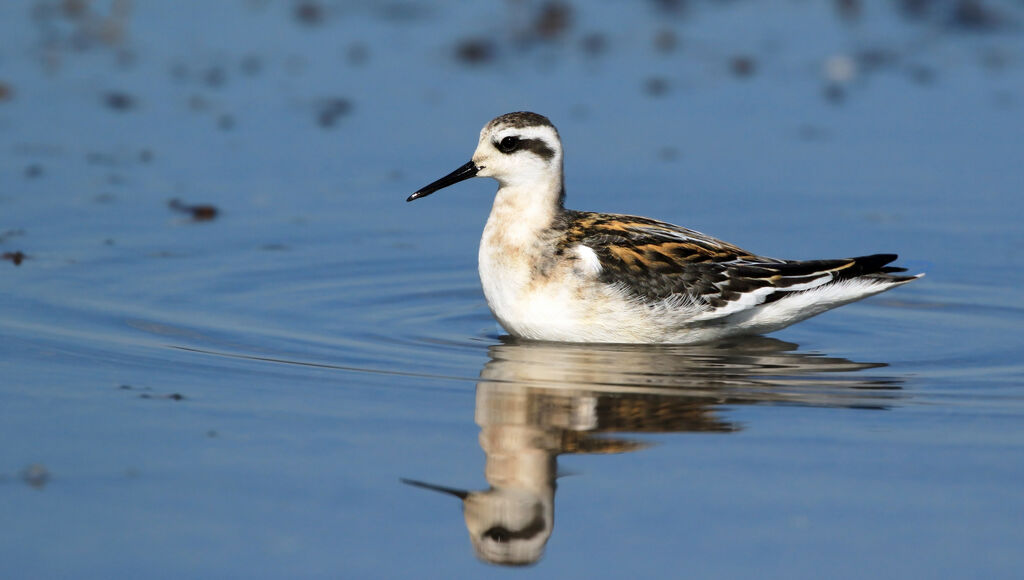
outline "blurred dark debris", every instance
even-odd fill
[[[955,28],[979,31],[988,31],[1006,27],[1010,23],[1003,14],[987,6],[981,0],[960,0],[953,9],[949,24]]]
[[[689,0],[652,0],[652,3],[660,12],[676,16],[684,15],[689,6]]]
[[[170,76],[174,81],[183,82],[189,79],[190,73],[187,65],[177,62],[171,65],[169,70]]]
[[[218,128],[222,130],[227,131],[231,130],[235,127],[236,123],[234,116],[229,114],[222,114],[218,116],[217,123]]]
[[[154,158],[154,153],[149,149],[143,149],[139,151],[138,156],[139,161],[143,163],[150,163]]]
[[[216,206],[208,204],[199,204],[193,205],[187,204],[178,199],[173,199],[168,202],[168,206],[173,210],[190,215],[193,221],[209,221],[215,219],[220,212]]]
[[[828,140],[831,136],[828,130],[824,128],[808,124],[803,124],[798,128],[797,135],[800,140],[810,142],[818,142]]]
[[[353,105],[349,99],[342,97],[332,97],[320,101],[316,107],[316,115],[318,125],[324,128],[330,128],[334,127],[338,120],[351,112]]]
[[[0,102],[8,101],[12,99],[14,94],[14,91],[12,87],[9,83],[0,80]]]
[[[10,229],[0,233],[0,243],[4,243],[11,238],[23,236],[26,234],[25,230],[20,228]]]
[[[533,29],[536,35],[543,40],[554,40],[564,35],[571,26],[573,14],[572,8],[568,3],[557,1],[548,1],[541,6],[534,20]]]
[[[823,97],[829,102],[833,104],[840,104],[845,101],[846,95],[846,91],[843,86],[833,83],[826,85],[823,90]]]
[[[1012,91],[1006,90],[998,90],[993,93],[992,98],[992,103],[995,108],[1005,110],[1017,108],[1019,101],[1018,95]]]
[[[834,5],[839,16],[843,20],[849,22],[855,22],[859,20],[862,12],[862,5],[860,0],[834,0]]]
[[[194,94],[189,97],[187,104],[188,108],[193,111],[200,112],[207,110],[209,107],[209,102],[203,95]]]
[[[22,470],[20,474],[22,481],[34,489],[42,490],[51,479],[51,475],[48,469],[42,464],[36,463],[28,466]]]
[[[211,88],[220,88],[227,82],[227,72],[223,67],[214,65],[205,70],[202,76],[203,84]]]
[[[370,49],[366,44],[359,42],[354,42],[348,46],[345,52],[345,58],[349,65],[358,66],[364,65],[369,60],[370,54]]]
[[[657,76],[646,79],[644,83],[644,92],[648,95],[654,97],[659,97],[664,96],[669,92],[670,86],[669,81],[663,77]]]
[[[140,162],[145,162],[144,154],[131,149],[115,148],[109,151],[87,151],[84,157],[86,164],[111,168],[130,166]],[[123,178],[119,175],[111,173],[107,177],[107,182],[113,184],[124,184]]]
[[[601,32],[592,32],[583,36],[580,42],[581,47],[584,53],[592,57],[600,56],[606,53],[609,47],[609,43],[607,35]]]
[[[666,162],[672,162],[678,160],[680,153],[678,149],[674,146],[663,146],[658,151],[657,156],[659,160]]]
[[[21,264],[28,256],[21,251],[16,251],[12,252],[4,252],[0,257],[4,260],[10,261],[16,266],[20,266]]]
[[[148,391],[152,389],[148,387],[136,387],[132,385],[128,384],[122,384],[118,386],[118,390],[141,390]]]
[[[756,62],[754,58],[749,56],[737,56],[730,59],[729,66],[733,75],[742,78],[751,77],[756,71]]]
[[[905,69],[908,76],[914,83],[921,85],[930,85],[934,83],[937,76],[935,69],[925,65],[915,64],[909,66]]]
[[[324,7],[320,3],[313,0],[300,0],[294,4],[293,11],[293,16],[297,22],[304,25],[313,26],[322,24],[325,18],[325,12]]]
[[[123,112],[129,111],[137,106],[137,102],[135,98],[127,93],[116,91],[111,91],[103,95],[103,101],[104,105],[112,110]]]
[[[1004,50],[991,47],[982,52],[980,58],[980,62],[985,69],[995,72],[1002,72],[1013,64],[1013,56]]]
[[[495,42],[487,38],[482,37],[478,38],[468,38],[461,41],[455,46],[455,56],[458,61],[468,65],[478,65],[491,62],[496,58],[497,52],[497,46]]]
[[[679,43],[677,34],[672,29],[664,28],[657,31],[654,35],[652,43],[656,51],[666,54],[675,51]]]
[[[590,106],[584,103],[575,103],[569,108],[569,113],[572,118],[579,121],[584,121],[590,119],[592,112]]]
[[[1004,12],[991,7],[991,3],[980,0],[899,0],[896,4],[901,14],[909,20],[937,22],[955,30],[978,32],[989,32],[1015,27],[1020,23],[1015,22]]]
[[[117,388],[120,390],[133,391],[144,391],[139,394],[139,398],[146,399],[158,399],[178,401],[186,400],[187,397],[179,393],[161,394],[152,394],[152,387],[138,387],[128,384],[122,384]]]
[[[253,54],[249,54],[242,57],[239,62],[239,69],[241,73],[247,76],[255,76],[261,73],[264,65],[263,60],[260,56]]]
[[[146,399],[161,399],[166,400],[179,401],[186,400],[185,396],[179,393],[174,393],[163,395],[157,395],[146,393],[139,394],[139,398]]]
[[[26,178],[32,179],[40,177],[44,174],[44,170],[42,166],[36,163],[32,163],[25,167],[24,174]]]
[[[874,47],[858,51],[854,56],[857,65],[859,69],[866,73],[898,64],[901,58],[897,52],[891,49],[883,47]]]
[[[369,3],[374,9],[376,14],[384,20],[392,22],[411,22],[425,19],[434,13],[429,2],[422,2],[395,0],[383,1],[379,0],[374,2]]]

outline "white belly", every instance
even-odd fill
[[[613,288],[596,280],[595,272],[587,268],[592,264],[567,257],[554,264],[543,274],[534,267],[536,260],[525,253],[495,248],[482,243],[479,256],[479,269],[482,287],[490,309],[501,325],[513,336],[536,340],[568,342],[661,342],[666,340],[664,324],[652,318],[657,312],[628,300]]]

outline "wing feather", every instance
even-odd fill
[[[697,319],[708,320],[726,316],[833,282],[866,275],[895,279],[902,278],[890,275],[903,269],[885,265],[897,258],[893,253],[829,260],[791,261],[759,256],[733,245],[698,232],[663,222],[635,216],[566,211],[562,244],[571,247],[581,245],[593,252],[600,264],[598,280],[620,287],[632,298],[642,303],[653,305],[669,300],[683,300],[702,309]]]

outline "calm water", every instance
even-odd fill
[[[0,419],[0,577],[217,577],[785,577],[1017,577],[1024,563],[1023,214],[1024,13],[1018,3],[585,3],[223,2],[59,2],[54,0],[0,4]],[[566,145],[570,207],[648,215],[696,228],[767,255],[807,258],[899,251],[902,264],[928,275],[918,282],[765,337],[701,347],[599,347],[515,342],[502,334],[487,310],[476,276],[475,247],[496,185],[478,179],[410,205],[404,196],[468,160],[483,122],[520,108],[546,113],[558,126]],[[169,203],[216,207],[214,219],[197,220]],[[536,564],[508,570],[483,561]]]

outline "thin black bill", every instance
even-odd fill
[[[425,482],[403,478],[401,478],[402,483],[409,485],[443,493],[457,497],[460,499],[465,499],[470,495],[468,491],[431,484]]]
[[[474,177],[480,169],[471,161],[470,161],[449,174],[428,185],[421,188],[407,198],[407,202],[427,196],[439,190],[464,180]]]

